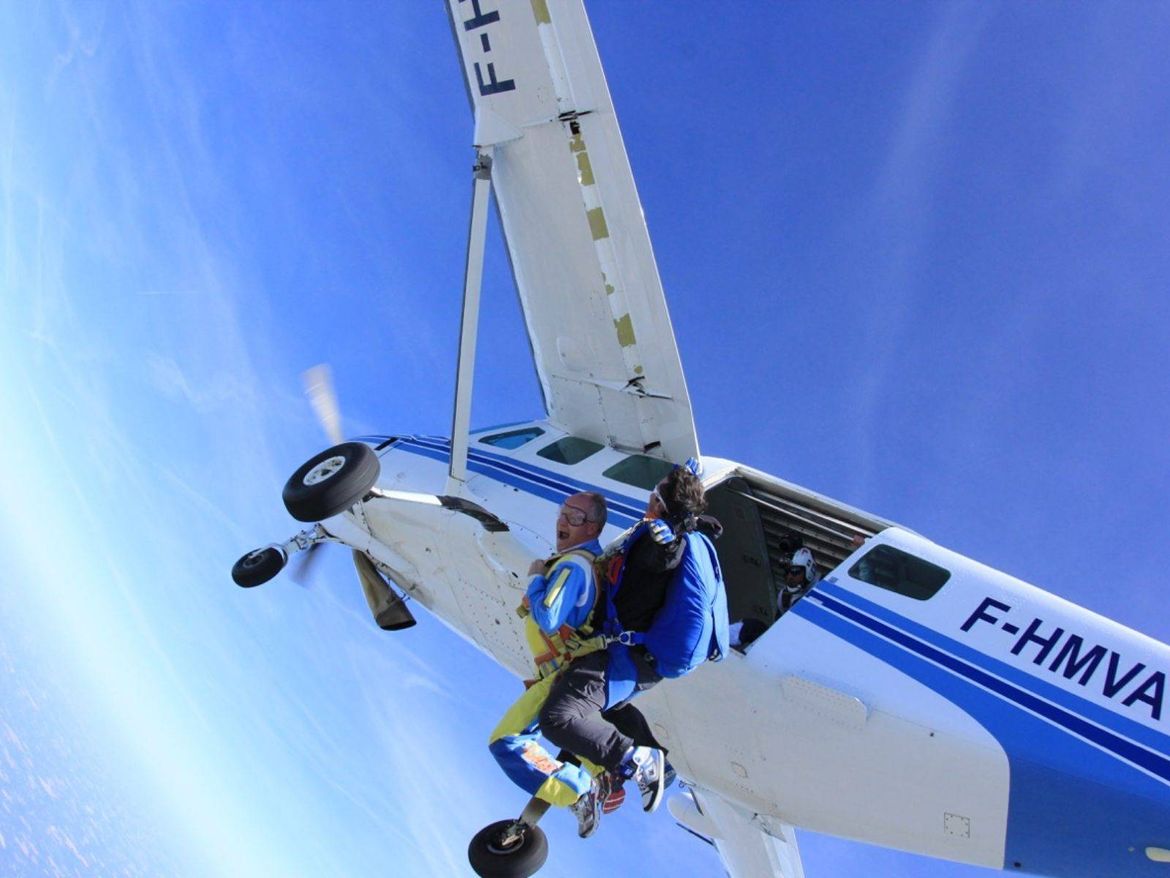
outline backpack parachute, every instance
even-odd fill
[[[686,543],[683,556],[667,588],[663,606],[659,609],[647,631],[633,633],[631,642],[643,644],[654,658],[657,671],[665,678],[677,678],[689,673],[705,661],[720,661],[727,654],[729,641],[727,601],[721,570],[714,547],[706,535],[691,531],[682,537]],[[624,545],[628,549],[645,528],[637,528]],[[610,623],[615,615],[610,600]]]
[[[701,533],[693,532],[685,535],[687,546],[678,569],[668,586],[665,601],[644,637],[644,645],[655,658],[657,671],[667,678],[682,677],[707,660],[719,661],[725,656],[728,646],[728,615],[725,588],[716,552],[709,539]]]

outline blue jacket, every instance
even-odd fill
[[[596,601],[597,587],[592,562],[602,551],[600,543],[596,539],[572,548],[560,554],[548,567],[545,574],[535,574],[530,581],[527,590],[530,611],[533,619],[545,634],[554,634],[565,626],[575,631],[587,622]]]

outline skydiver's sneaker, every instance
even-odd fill
[[[603,807],[610,793],[609,774],[604,772],[593,780],[590,789],[580,797],[571,807],[577,819],[579,837],[584,838],[590,837],[596,831],[603,813]]]
[[[665,757],[663,751],[653,748],[643,746],[633,748],[623,761],[623,773],[635,781],[639,788],[642,798],[643,810],[648,813],[655,811],[660,803],[664,792]]]

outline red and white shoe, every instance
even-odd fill
[[[591,788],[585,793],[572,805],[570,810],[574,813],[578,824],[578,833],[581,838],[587,838],[596,832],[598,826],[610,793],[610,779],[607,773],[603,773],[597,777],[593,778]]]

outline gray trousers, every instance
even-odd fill
[[[609,660],[608,651],[600,650],[575,660],[561,672],[540,712],[539,721],[542,734],[554,745],[611,771],[617,770],[626,752],[633,746],[649,746],[663,749],[654,737],[643,715],[628,700],[605,711],[607,696],[606,676]],[[662,679],[645,661],[635,661],[639,669],[638,691],[644,691]]]

